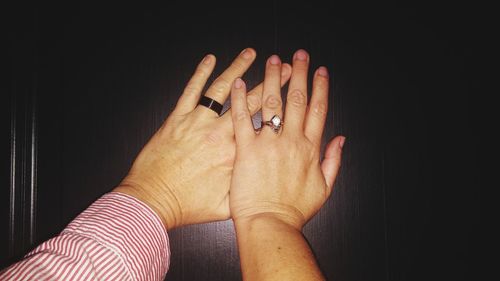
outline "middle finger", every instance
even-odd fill
[[[293,65],[293,72],[290,80],[290,84],[287,96],[287,100],[285,116],[287,125],[284,128],[285,133],[299,134],[303,134],[305,114],[307,107],[307,83],[309,60],[309,54],[304,50],[299,50],[294,54]]]

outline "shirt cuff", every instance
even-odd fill
[[[68,234],[76,234],[93,239],[107,248],[111,249],[122,261],[133,280],[163,280],[169,267],[170,259],[169,242],[167,232],[160,218],[149,206],[132,196],[117,192],[110,192],[101,197],[75,219],[62,231],[61,235]]]

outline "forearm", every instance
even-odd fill
[[[249,219],[237,220],[235,224],[240,256],[243,279],[247,280],[325,280],[319,268],[308,244],[301,232],[295,228],[274,217],[265,215]]]
[[[86,280],[90,278],[106,280],[122,279],[141,280],[163,280],[169,265],[169,259],[170,255],[167,234],[158,216],[142,202],[127,195],[114,192],[105,195],[95,202],[74,220],[57,236],[41,244],[28,254],[22,260],[0,273],[0,280]]]

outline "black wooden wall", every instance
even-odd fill
[[[94,4],[82,3],[42,3],[11,6],[4,10],[10,63],[1,96],[0,243],[0,261],[3,268],[39,243],[56,234],[73,218],[101,195],[117,185],[141,148],[170,112],[198,61],[207,53],[214,53],[219,58],[215,73],[220,73],[241,49],[250,46],[258,51],[258,60],[244,78],[253,86],[262,79],[265,59],[276,52],[287,62],[297,48],[304,48],[310,52],[313,66],[326,65],[333,74],[332,101],[324,139],[340,134],[347,136],[342,169],[332,197],[320,212],[305,228],[305,233],[328,280],[469,280],[474,276],[471,253],[475,248],[475,234],[479,223],[479,193],[474,173],[475,149],[469,111],[471,79],[468,72],[469,52],[474,42],[474,31],[469,21],[472,11],[449,6],[442,9],[435,6],[411,8],[345,6],[342,2],[304,1],[300,3],[280,1],[216,3],[172,3]],[[228,221],[180,228],[170,233],[172,260],[167,280],[240,280],[238,256],[232,223]]]

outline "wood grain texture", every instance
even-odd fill
[[[332,196],[320,212],[303,230],[317,258],[321,268],[329,280],[466,280],[472,275],[468,253],[475,245],[472,237],[477,224],[479,198],[467,164],[476,156],[464,136],[470,131],[467,109],[468,81],[466,46],[459,40],[468,29],[457,16],[437,11],[401,9],[389,11],[379,7],[346,7],[338,3],[311,1],[296,5],[285,5],[277,1],[227,5],[215,2],[175,4],[165,2],[160,6],[141,4],[100,5],[76,4],[34,6],[38,13],[37,51],[39,127],[37,240],[42,241],[57,233],[73,218],[97,198],[117,185],[126,173],[136,155],[172,109],[198,61],[207,53],[216,54],[218,61],[214,74],[219,74],[243,48],[250,46],[257,50],[258,59],[244,78],[251,86],[261,82],[266,58],[277,52],[284,61],[290,61],[294,51],[302,47],[310,52],[312,70],[321,65],[327,66],[332,74],[333,82],[324,142],[340,133],[347,137],[341,171]],[[241,280],[239,261],[232,221],[185,227],[169,232],[173,260],[166,280]],[[0,261],[8,258],[2,243]],[[8,164],[2,164],[2,183],[4,173]],[[3,162],[6,148],[2,147]]]

